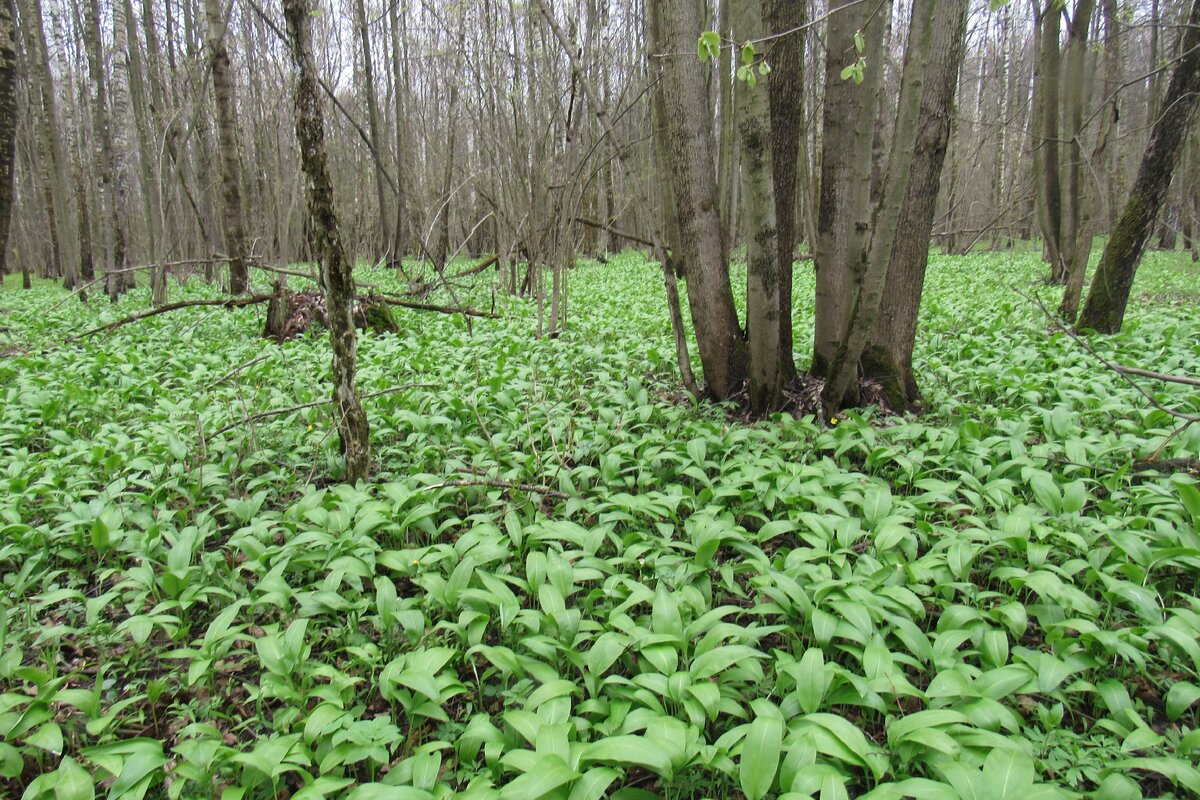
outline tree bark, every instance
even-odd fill
[[[796,376],[793,352],[792,298],[794,253],[797,239],[797,179],[801,158],[808,159],[800,152],[804,136],[804,72],[805,34],[803,29],[807,16],[807,3],[794,0],[767,0],[767,27],[774,32],[793,31],[776,40],[767,55],[771,71],[766,80],[770,107],[771,149],[778,256],[778,280],[780,295],[779,367],[785,384]]]
[[[378,154],[383,152],[379,108],[376,91],[374,67],[364,0],[354,0],[355,16],[363,59],[363,71],[365,94],[368,116],[368,124],[373,146]],[[387,222],[386,179],[383,173],[383,162],[377,157],[374,161],[374,171],[378,208],[379,230],[379,240],[385,253],[390,249],[390,239]]]
[[[328,168],[315,62],[312,57],[309,6],[306,0],[282,0],[289,38],[289,49],[297,74],[295,93],[295,127],[300,146],[307,196],[310,242],[314,254],[322,259],[322,287],[325,293],[333,356],[334,400],[342,449],[347,465],[346,480],[352,483],[367,478],[370,456],[369,425],[355,386],[357,337],[353,319],[354,285],[351,263],[347,259],[339,236],[337,219],[333,205],[333,189]]]
[[[0,280],[6,274],[7,268],[6,252],[11,216],[14,184],[15,150],[17,123],[16,80],[17,76],[15,16],[12,0],[0,0]]]
[[[100,156],[99,173],[101,217],[107,221],[108,225],[101,225],[104,231],[108,294],[113,301],[125,288],[122,270],[126,265],[127,258],[126,249],[127,236],[125,218],[126,198],[124,181],[119,179],[115,157],[115,139],[108,109],[108,82],[105,74],[100,23],[100,0],[90,0],[84,4],[87,17],[84,37],[92,86],[93,119],[99,140]]]
[[[783,373],[781,369],[782,347],[781,265],[776,233],[776,203],[774,195],[769,101],[764,87],[750,85],[748,81],[738,80],[740,114],[737,120],[739,149],[742,163],[741,184],[747,223],[747,330],[749,345],[749,390],[751,411],[759,415],[778,410],[782,403]],[[735,41],[747,41],[761,37],[765,32],[761,0],[739,0],[734,17]],[[752,78],[757,65],[751,64],[748,68]]]
[[[227,35],[227,22],[221,0],[204,0],[208,25],[210,68],[217,113],[217,128],[222,178],[223,218],[226,248],[229,257],[230,289],[231,294],[243,294],[249,290],[249,274],[245,259],[245,238],[238,157],[238,123],[232,78],[230,74]]]
[[[1038,12],[1039,2],[1034,0],[1037,58],[1034,77],[1035,109],[1032,142],[1034,161],[1034,175],[1039,223],[1043,237],[1045,253],[1051,265],[1051,282],[1061,283],[1065,276],[1062,251],[1062,224],[1059,143],[1059,89],[1061,81],[1061,59],[1059,45],[1061,26],[1061,14],[1055,0],[1047,0],[1045,9]]]
[[[679,230],[679,254],[685,266],[689,306],[694,326],[708,394],[719,400],[729,399],[742,388],[746,375],[745,349],[733,300],[727,264],[722,258],[723,247],[713,174],[713,137],[708,127],[692,121],[696,109],[707,108],[702,64],[694,54],[701,27],[699,8],[690,0],[664,0],[652,4],[650,24],[651,72],[661,70],[661,78],[654,90],[660,93],[665,112],[666,162],[667,176],[658,176],[671,182]]]
[[[1078,324],[1079,328],[1110,334],[1120,331],[1136,271],[1159,211],[1166,196],[1187,135],[1188,125],[1200,97],[1200,0],[1192,0],[1188,25],[1183,30],[1179,57],[1167,89],[1162,111],[1154,123],[1149,142],[1128,200],[1104,251]]]
[[[882,302],[888,266],[909,182],[920,118],[926,67],[934,31],[934,19],[939,0],[915,0],[912,11],[909,39],[905,52],[895,126],[880,197],[871,214],[870,241],[865,260],[853,276],[855,291],[834,358],[830,363],[821,404],[828,419],[839,409],[857,403],[859,363]],[[940,0],[942,5],[954,0]],[[950,37],[943,37],[942,42],[948,42]]]
[[[898,228],[904,235],[896,237],[893,244],[884,292],[887,301],[882,305],[861,360],[863,376],[880,382],[891,405],[896,411],[917,410],[921,403],[921,396],[912,361],[935,209],[951,130],[955,97],[965,45],[966,6],[943,0],[939,6],[921,103],[920,117],[909,180]]]
[[[1083,211],[1087,195],[1082,179],[1085,166],[1082,143],[1084,108],[1088,94],[1088,77],[1085,71],[1089,33],[1096,0],[1077,0],[1070,24],[1067,48],[1067,66],[1064,78],[1065,98],[1063,113],[1065,124],[1064,134],[1068,141],[1066,147],[1066,160],[1063,166],[1064,188],[1064,205],[1061,221],[1062,279],[1067,288],[1064,294],[1063,313],[1073,317],[1078,300],[1078,289],[1082,284],[1082,277],[1074,274],[1079,270],[1086,270],[1091,245],[1090,236],[1083,235],[1091,229]]]
[[[44,171],[52,246],[66,289],[74,288],[79,278],[79,262],[73,238],[69,234],[70,229],[68,216],[70,208],[68,197],[70,193],[65,151],[61,137],[56,98],[49,62],[48,47],[39,0],[30,0],[25,7],[27,51],[36,88],[31,87],[33,98],[39,98],[41,110],[39,131],[46,163]]]
[[[814,343],[811,374],[827,376],[843,334],[851,307],[854,273],[865,268],[869,233],[871,149],[877,95],[882,69],[874,56],[881,53],[884,26],[881,18],[891,13],[890,1],[873,16],[877,4],[837,0],[826,22],[827,51],[825,62],[819,202],[817,213],[817,236],[814,246],[816,281]],[[854,36],[860,30],[865,40],[864,54],[870,56],[861,85],[841,77],[842,69],[857,60]]]

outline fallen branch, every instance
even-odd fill
[[[1035,304],[1059,331],[1066,335],[1107,369],[1119,375],[1155,408],[1175,418],[1189,423],[1200,422],[1200,415],[1191,415],[1166,407],[1127,374],[1132,369],[1109,361],[1101,355],[1075,332],[1063,324],[1045,305],[1035,294],[1033,298],[1016,289],[1017,294]],[[1151,376],[1164,374],[1156,373]],[[1151,371],[1141,370],[1146,373]]]
[[[78,287],[65,297],[51,306],[49,310],[53,310],[77,295],[81,294],[91,287],[105,280],[111,275],[116,275],[162,268],[205,265],[217,262],[230,260],[226,256],[214,255],[208,258],[198,259],[187,259],[167,262],[147,264],[104,271],[100,276],[85,283]],[[253,259],[253,256],[247,256],[246,259]]]
[[[188,307],[215,306],[233,309],[268,302],[274,295],[253,295],[255,296],[217,300],[212,299],[184,301],[167,304],[143,313],[124,318],[95,328],[67,339],[68,343],[102,332],[109,332],[129,324],[162,314]]]
[[[227,425],[210,434],[210,437],[214,437],[239,427],[273,417],[319,406],[333,404],[333,398],[299,404],[294,406],[255,413]],[[438,388],[435,384],[414,383],[393,387],[359,396],[362,401],[414,388]]]
[[[1138,368],[1115,365],[1116,371],[1124,374],[1133,375],[1155,379],[1160,381],[1200,387],[1200,379],[1189,377],[1169,374]]]
[[[548,497],[565,500],[570,498],[571,496],[563,492],[546,487],[533,484],[509,482],[497,479],[478,478],[476,479],[459,479],[451,480],[425,487],[424,490],[433,490],[452,487],[462,487],[483,486],[536,493]]]
[[[498,319],[501,317],[495,313],[464,307],[441,306],[404,300],[386,295],[374,295],[375,299],[388,304],[417,310],[448,314],[462,314],[466,316],[494,319]]]

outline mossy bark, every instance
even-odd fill
[[[1118,332],[1121,328],[1137,267],[1152,233],[1155,221],[1169,190],[1173,173],[1180,159],[1190,120],[1200,97],[1200,0],[1192,0],[1189,22],[1183,29],[1179,58],[1167,89],[1162,112],[1155,123],[1131,193],[1104,251],[1078,323],[1079,328],[1109,334]]]
[[[367,477],[370,457],[369,425],[355,386],[357,336],[353,318],[354,288],[351,263],[347,258],[338,231],[338,224],[333,204],[333,190],[327,161],[322,114],[317,86],[317,68],[312,56],[309,4],[306,0],[284,0],[283,6],[289,37],[289,49],[298,74],[295,95],[295,123],[306,187],[311,249],[322,261],[321,281],[325,295],[333,357],[333,400],[346,468],[346,480],[352,483]]]

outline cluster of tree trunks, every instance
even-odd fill
[[[816,216],[816,321],[812,373],[825,379],[823,404],[826,415],[858,402],[860,373],[882,382],[895,408],[911,408],[920,400],[911,364],[912,345],[942,163],[944,159],[966,30],[966,8],[959,2],[929,0],[915,3],[891,148],[872,194],[871,168],[880,101],[881,68],[867,67],[860,82],[846,80],[841,71],[862,53],[881,53],[890,6],[836,1],[826,23],[827,48],[819,207]],[[770,93],[741,80],[736,88],[738,152],[747,244],[747,323],[744,337],[734,310],[719,202],[706,165],[713,163],[712,133],[707,127],[688,124],[687,109],[704,101],[704,66],[679,55],[700,34],[702,22],[691,2],[677,0],[657,4],[650,20],[651,64],[661,73],[656,99],[656,134],[660,135],[671,196],[663,198],[684,276],[708,392],[718,399],[731,398],[748,382],[749,404],[756,414],[780,408],[785,384],[795,373],[791,335],[791,288],[799,135],[783,111],[801,79],[802,51],[794,33],[803,29],[803,18],[776,6],[769,16],[777,24],[794,24],[775,34],[778,60],[768,50]],[[740,2],[732,21],[736,42],[767,39],[762,5]]]

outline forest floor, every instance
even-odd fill
[[[1021,292],[1058,303],[1034,254],[982,253],[932,260],[915,362],[930,410],[920,419],[849,413],[832,429],[786,415],[750,425],[680,392],[659,270],[631,254],[571,271],[568,330],[556,340],[536,340],[534,308],[478,285],[458,290],[459,300],[503,314],[498,321],[394,309],[402,331],[360,337],[360,385],[364,394],[408,386],[367,400],[376,481],[357,487],[330,482],[340,467],[328,404],[249,421],[254,414],[328,398],[329,349],[323,333],[277,344],[260,339],[265,308],[181,310],[69,343],[68,336],[149,308],[148,289],[82,304],[48,282],[24,292],[11,275],[0,292],[0,797],[115,798],[478,798],[924,797],[1185,797],[1200,793],[1200,492],[1196,474],[1136,470],[1179,424],[1049,322]],[[1091,343],[1109,361],[1169,373],[1200,376],[1200,270],[1179,254],[1151,253],[1140,270],[1124,332]],[[1135,379],[1163,407],[1200,414],[1197,388]],[[811,341],[812,264],[797,266],[796,349]],[[1200,424],[1160,448],[1164,460],[1200,456]],[[196,279],[171,289],[172,300],[219,296]],[[360,279],[403,288],[391,273],[363,268]]]

